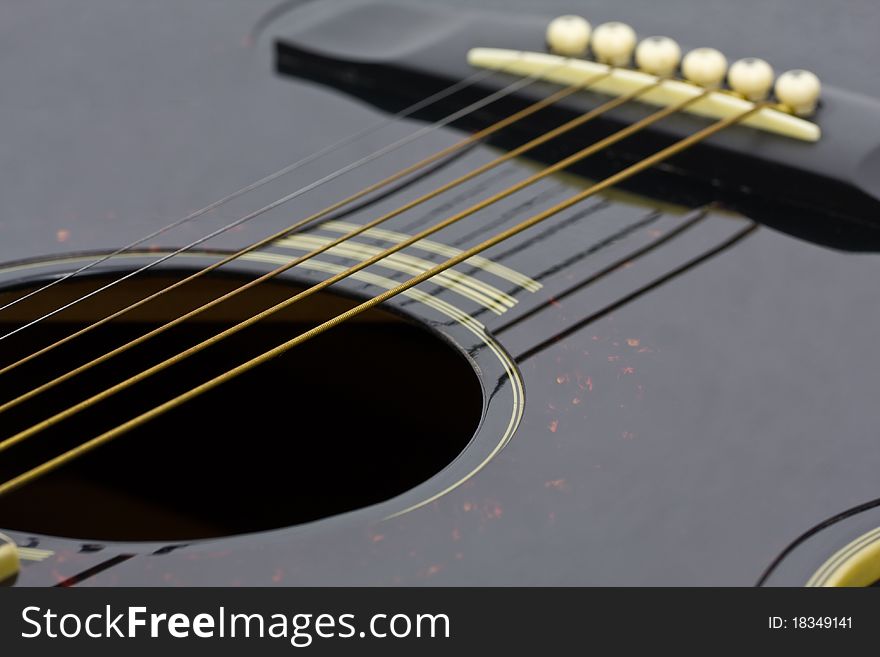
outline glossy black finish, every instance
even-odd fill
[[[501,350],[434,308],[404,297],[390,303],[452,342],[478,366],[484,398],[483,421],[472,443],[447,470],[401,496],[373,507],[290,529],[201,543],[100,543],[12,533],[18,544],[55,551],[43,561],[26,562],[18,585],[48,585],[67,578],[78,585],[148,584],[635,584],[752,585],[797,537],[829,518],[877,497],[877,327],[880,321],[877,255],[845,253],[775,231],[720,209],[696,211],[620,194],[590,200],[485,255],[543,284],[533,293],[479,269],[458,268],[516,299],[515,306],[500,314],[447,288],[427,284],[420,289],[482,321]],[[383,116],[375,108],[328,88],[273,75],[275,27],[249,32],[274,2],[205,2],[196,10],[152,3],[88,0],[89,11],[36,0],[11,10],[2,41],[16,55],[0,59],[4,124],[0,261],[45,260],[72,252],[110,250]],[[829,85],[880,97],[880,79],[868,64],[877,54],[868,3],[845,11],[822,2],[790,19],[801,2],[755,3],[748,17],[742,3],[679,1],[658,13],[650,2],[541,6],[549,14],[580,10],[594,21],[629,19],[641,34],[667,33],[686,43],[717,45],[734,57],[757,53],[783,68],[815,67]],[[462,137],[444,129],[209,244],[226,251],[257,239]],[[179,246],[230,219],[421,127],[404,121],[156,242],[157,250]],[[465,247],[580,190],[581,178],[553,178],[435,237],[447,245]],[[533,172],[534,162],[516,162],[392,222],[392,230],[412,232]],[[344,219],[354,223],[370,219],[496,156],[495,148],[480,146],[398,192]],[[801,544],[766,583],[801,585],[812,570],[867,527],[839,525],[842,535]],[[492,454],[518,400],[502,358],[514,360],[526,391],[523,417],[508,445],[465,483],[421,508],[383,520],[454,485]],[[43,279],[72,267],[63,260],[0,270],[3,285]],[[376,286],[352,280],[340,288],[353,296],[377,294]],[[116,261],[107,271],[127,271],[150,259],[146,254]],[[229,269],[244,274],[266,271],[270,264],[248,260]],[[197,267],[213,259],[205,254],[180,260],[177,266]],[[301,282],[321,280],[327,273],[305,269],[295,276]],[[406,273],[373,267],[374,273],[404,281]],[[815,46],[839,38],[834,55]],[[84,513],[61,500],[59,512]],[[279,431],[292,420],[278,416]]]

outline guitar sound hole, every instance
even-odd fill
[[[462,451],[476,430],[482,407],[481,388],[472,366],[463,356],[432,333],[385,310],[375,310],[334,329],[144,425],[0,499],[0,528],[85,539],[116,540],[187,540],[254,532],[309,522],[386,500],[419,485],[447,465]],[[356,302],[336,295],[318,294],[259,324],[1,453],[0,476],[3,482],[352,307]],[[142,370],[299,291],[292,285],[273,281],[235,299],[0,415],[3,439]],[[243,283],[240,279],[215,276],[187,285],[113,323],[100,328],[0,378],[1,404]],[[4,341],[1,359],[6,365],[178,279],[167,276],[136,278]],[[107,281],[94,278],[59,285],[3,312],[2,333]],[[0,293],[0,305],[26,291]]]

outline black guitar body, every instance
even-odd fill
[[[0,498],[0,530],[19,547],[19,586],[196,585],[820,585],[859,559],[859,584],[880,580],[880,558],[869,560],[880,525],[878,376],[880,369],[880,79],[872,3],[668,1],[551,3],[485,2],[366,3],[345,0],[158,3],[130,0],[8,2],[0,29],[0,132],[3,136],[0,218],[0,306],[248,184],[370,126],[382,126],[258,189],[0,312],[0,336],[151,262],[149,270],[0,341],[0,368],[446,147],[557,89],[539,81],[442,127],[435,122],[513,82],[511,76],[492,75],[402,120],[388,117],[470,75],[466,49],[486,45],[539,51],[547,19],[573,11],[595,23],[625,19],[642,35],[667,34],[686,46],[716,46],[731,58],[759,55],[779,69],[812,68],[829,89],[815,119],[824,132],[816,145],[738,127],[570,209],[189,403]],[[129,390],[0,453],[0,484],[488,238],[708,124],[684,115],[511,196]],[[0,415],[2,440],[438,222],[647,114],[651,109],[634,104],[451,190],[108,363]],[[604,101],[586,92],[443,158],[83,338],[0,377],[1,404],[313,248],[422,195]],[[179,255],[168,254],[307,184],[314,188]]]

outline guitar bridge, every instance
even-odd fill
[[[640,102],[662,107],[668,107],[698,96],[705,91],[701,86],[677,79],[664,79],[646,72],[610,66],[602,63],[544,53],[492,48],[473,48],[468,53],[468,63],[474,67],[502,71],[509,74],[532,77],[564,85],[589,84],[590,90],[614,96],[622,96],[656,83],[660,83],[639,97]],[[808,142],[817,142],[822,132],[817,124],[793,115],[778,107],[766,106],[743,120],[743,124],[764,131]],[[755,102],[723,90],[717,90],[696,101],[682,111],[709,118],[722,119],[743,113],[755,106]]]

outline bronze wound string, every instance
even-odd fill
[[[265,281],[275,277],[347,241],[480,175],[596,118],[604,113],[637,97],[657,85],[652,84],[612,100],[557,127],[491,161],[486,163],[367,223],[279,267],[121,346],[22,394],[15,398],[0,405],[0,413],[12,408],[168,330]],[[580,89],[587,87],[608,74],[603,74],[590,79],[582,84],[563,88],[545,99],[491,126],[484,131],[495,131],[522,119]],[[69,340],[96,327],[98,322],[63,340]],[[136,304],[119,312],[116,316],[134,308]],[[163,288],[158,295],[172,288]],[[110,320],[103,319],[102,324]],[[19,364],[15,363],[9,369]]]
[[[0,442],[1,452],[62,421],[209,347],[275,313],[280,311],[309,296],[433,234],[555,173],[636,133],[699,100],[704,93],[660,110],[582,149],[574,154],[446,219],[311,287],[197,344],[192,347],[94,395]],[[592,117],[601,116],[616,99],[608,102],[588,113]],[[642,92],[654,87],[657,83],[650,83]],[[7,409],[16,404],[14,400],[6,404]],[[302,263],[304,256],[294,260]],[[42,389],[48,389],[45,383]]]
[[[563,201],[509,228],[445,261],[301,334],[125,422],[1,484],[0,495],[10,492],[73,460],[176,407],[202,394],[211,390],[364,312],[498,244],[534,226],[592,196],[615,185],[737,123],[763,108],[765,104],[757,104],[750,109],[718,121],[692,134],[587,188]]]
[[[582,149],[574,154],[483,200],[341,272],[197,344],[192,347],[104,390],[0,442],[1,452],[157,373],[166,369],[279,311],[381,260],[386,257],[459,221],[551,175],[636,133],[699,100],[707,92],[661,109],[638,121]],[[601,106],[593,112],[608,111]]]

